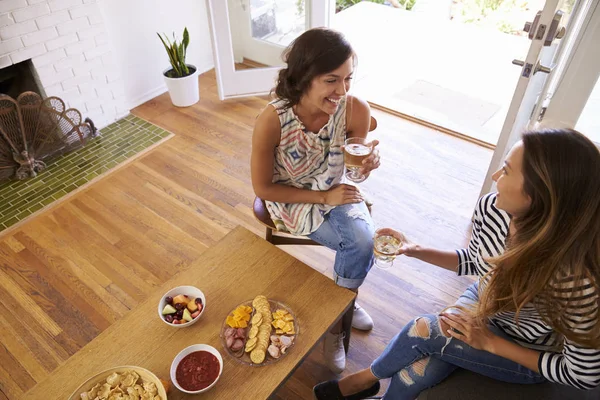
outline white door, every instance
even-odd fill
[[[332,0],[208,0],[208,8],[211,25],[215,66],[219,96],[221,100],[229,98],[266,94],[273,88],[277,73],[283,64],[281,53],[289,43],[304,31],[313,27],[328,26],[333,4]],[[240,63],[245,63],[245,67],[240,68]]]
[[[544,7],[528,27],[532,43],[525,60],[513,60],[513,63],[521,67],[521,74],[505,121],[482,188],[481,195],[490,192],[493,188],[494,183],[491,178],[494,172],[500,168],[504,158],[514,143],[518,141],[523,131],[537,127],[542,123],[564,128],[575,128],[577,120],[585,105],[598,77],[600,60],[598,53],[600,37],[600,13],[599,0],[547,0]],[[573,86],[574,81],[579,86]]]

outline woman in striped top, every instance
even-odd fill
[[[378,393],[380,379],[391,378],[391,384],[383,399],[415,399],[422,390],[437,384],[457,368],[463,368],[506,382],[529,384],[551,381],[581,389],[591,389],[600,386],[600,154],[594,144],[584,136],[574,130],[546,130],[525,133],[521,141],[511,149],[501,170],[494,174],[498,192],[481,197],[475,209],[472,236],[468,248],[452,252],[421,247],[408,241],[402,234],[390,229],[389,233],[405,240],[400,253],[467,275],[479,275],[479,281],[467,289],[457,302],[439,315],[430,314],[417,317],[398,334],[369,368],[340,380],[319,384],[314,389],[318,399],[361,399]]]

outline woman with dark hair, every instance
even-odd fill
[[[278,229],[297,235],[304,235],[336,251],[334,267],[334,279],[337,284],[355,291],[363,282],[373,262],[373,223],[360,191],[356,186],[343,183],[344,159],[342,147],[347,137],[366,137],[370,124],[370,109],[367,103],[348,94],[355,64],[354,51],[343,35],[330,29],[319,28],[307,31],[297,38],[283,54],[287,66],[280,71],[275,91],[277,98],[264,109],[258,118],[254,129],[251,162],[252,182],[256,195],[265,200],[269,212]],[[346,367],[341,320],[324,339],[324,352],[327,365],[333,372],[340,373]],[[356,304],[351,326],[363,330],[371,330],[374,322],[364,309]],[[362,172],[366,175],[379,166],[379,153],[375,150],[363,163]]]
[[[600,386],[600,153],[593,143],[574,130],[544,130],[526,133],[507,155],[504,165],[493,177],[497,184],[497,192],[481,197],[475,209],[472,236],[468,248],[452,252],[422,247],[409,241],[400,233],[390,229],[387,231],[405,241],[399,252],[465,275],[478,275],[480,280],[468,288],[455,304],[438,315],[421,315],[404,327],[369,368],[337,381],[322,382],[314,388],[317,399],[361,399],[378,393],[380,379],[391,378],[391,384],[383,399],[415,399],[421,391],[437,384],[459,367],[506,382],[529,384],[551,381],[583,389],[591,389]]]

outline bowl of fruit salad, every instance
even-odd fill
[[[158,305],[158,312],[159,316],[164,323],[177,328],[187,327],[195,323],[205,311],[206,303],[205,296],[201,290],[192,286],[180,286],[170,290],[163,295]]]

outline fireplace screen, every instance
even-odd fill
[[[44,99],[35,92],[23,92],[16,100],[6,95],[0,95],[0,182],[11,179],[25,179],[35,177],[37,173],[44,169],[47,161],[62,154],[70,152],[85,145],[88,138],[96,135],[96,130],[92,121],[87,117],[84,122],[80,112],[75,109],[66,109],[64,101],[57,97],[51,97]]]

